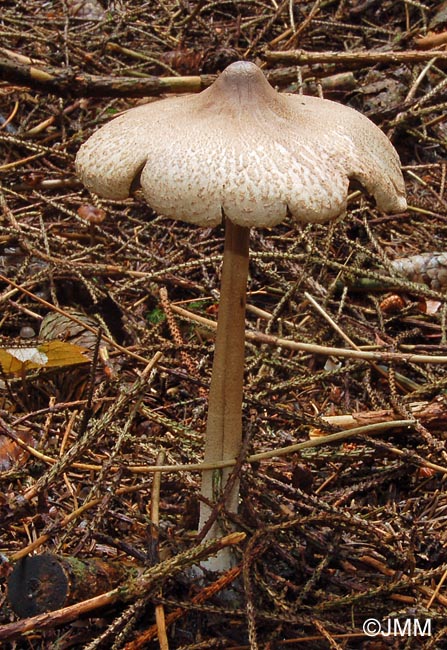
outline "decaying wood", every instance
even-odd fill
[[[98,558],[91,558],[83,560],[73,557],[45,553],[38,555],[28,556],[18,561],[8,579],[8,600],[14,612],[21,618],[30,617],[65,607],[74,603],[96,596],[112,589],[127,577],[138,574],[138,568],[132,565],[121,562],[108,561]]]
[[[447,398],[443,395],[429,402],[425,401],[409,403],[408,408],[414,417],[432,432],[445,432],[447,428]],[[321,419],[333,426],[349,429],[361,426],[382,422],[392,421],[402,417],[392,409],[382,409],[375,411],[355,412],[351,414],[328,416],[322,416]],[[311,439],[323,435],[327,435],[327,432],[322,432],[316,428],[312,428],[309,435]]]
[[[41,630],[70,622],[85,614],[120,601],[125,602],[139,596],[147,596],[151,590],[158,589],[165,580],[192,565],[229,546],[240,544],[245,539],[245,533],[233,533],[218,540],[211,540],[182,553],[147,570],[138,577],[107,592],[76,604],[68,606],[52,612],[48,612],[10,624],[0,626],[0,641],[14,639],[32,630]]]

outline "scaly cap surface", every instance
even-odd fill
[[[77,173],[89,189],[106,198],[121,199],[128,196],[133,182],[140,174],[140,183],[148,204],[159,214],[205,226],[214,226],[221,222],[222,214],[240,226],[272,226],[282,221],[289,212],[296,220],[304,222],[323,222],[345,213],[349,179],[356,179],[374,197],[380,210],[387,212],[399,212],[406,208],[405,191],[398,155],[387,137],[368,119],[353,109],[331,101],[302,95],[280,94],[272,88],[257,65],[246,62],[237,62],[229,65],[212,86],[197,95],[166,99],[131,109],[99,129],[79,150],[76,161]]]

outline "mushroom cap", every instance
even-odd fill
[[[147,203],[159,214],[205,226],[220,224],[223,214],[239,226],[272,226],[282,221],[289,212],[296,220],[304,222],[323,222],[345,213],[349,180],[357,180],[375,199],[379,209],[385,212],[398,212],[406,209],[405,190],[398,155],[387,137],[368,119],[353,109],[331,101],[308,96],[278,93],[271,87],[258,67],[250,62],[236,62],[227,67],[214,84],[200,94],[166,99],[130,109],[101,128],[82,145],[76,159],[77,172],[85,185],[92,191],[106,198],[121,199],[128,197],[135,180],[139,179]]]

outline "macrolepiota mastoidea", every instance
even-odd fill
[[[289,215],[299,222],[325,222],[342,215],[346,209],[349,181],[356,180],[375,198],[378,208],[385,212],[400,212],[406,209],[405,190],[398,155],[384,133],[368,119],[355,110],[331,101],[308,96],[279,93],[273,89],[257,66],[248,62],[236,62],[226,68],[212,86],[197,95],[164,99],[128,110],[98,130],[80,148],[76,161],[77,172],[87,188],[105,198],[125,199],[138,179],[149,207],[161,215],[205,227],[226,224],[217,332],[210,389],[204,460],[208,463],[236,458],[241,448],[246,286],[248,276],[250,228],[274,227]],[[204,471],[202,475],[202,495],[211,503],[216,503],[231,470]],[[238,508],[239,486],[237,480],[226,498],[225,507],[231,513]],[[231,561],[229,554],[222,552],[210,567],[223,570]],[[211,514],[211,508],[202,502],[200,521],[201,528]],[[208,536],[219,536],[221,531],[217,521],[210,529]]]

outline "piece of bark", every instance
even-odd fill
[[[414,417],[418,419],[423,425],[433,432],[445,432],[447,425],[447,397],[440,396],[430,402],[425,401],[410,403],[408,407]],[[392,409],[381,409],[383,410],[371,411],[355,412],[351,414],[330,416],[324,416],[320,419],[331,425],[347,429],[383,422],[392,421],[400,418]],[[317,428],[312,428],[309,434],[310,438],[314,438],[328,434]]]

